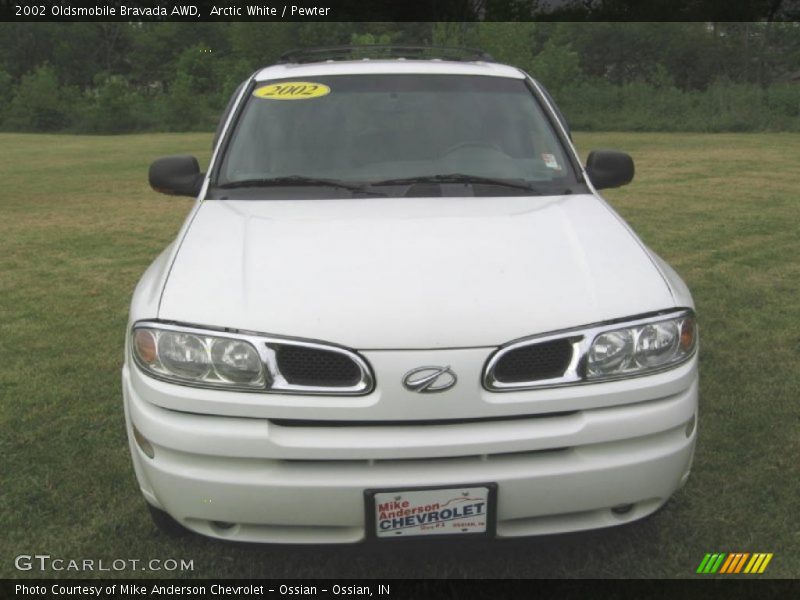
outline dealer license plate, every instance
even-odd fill
[[[366,495],[368,523],[373,536],[382,539],[448,535],[471,536],[485,536],[494,534],[496,484],[480,484],[461,487],[368,491]]]

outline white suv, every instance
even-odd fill
[[[137,480],[157,524],[230,540],[290,543],[333,543],[449,536],[515,537],[589,529],[633,521],[655,511],[687,480],[693,456],[698,402],[697,335],[691,295],[675,271],[649,249],[596,191],[632,180],[633,160],[621,152],[594,151],[582,167],[564,120],[543,87],[523,71],[466,51],[436,59],[395,48],[376,60],[335,52],[297,52],[254,74],[236,92],[218,129],[208,173],[202,174],[194,157],[174,155],[152,163],[149,183],[159,191],[198,198],[175,241],[148,267],[132,298],[122,377],[127,428]]]

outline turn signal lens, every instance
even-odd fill
[[[140,361],[149,365],[154,363],[157,358],[155,337],[151,331],[139,329],[134,331],[134,349]]]
[[[681,325],[680,336],[680,345],[682,350],[689,353],[694,347],[696,336],[696,323],[694,317],[686,317]]]

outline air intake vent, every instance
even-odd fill
[[[503,354],[494,366],[493,375],[495,380],[502,383],[513,383],[534,381],[555,378],[563,376],[572,359],[573,347],[568,339],[559,339],[518,347]]]
[[[301,386],[328,387],[348,387],[357,385],[361,381],[362,372],[358,365],[350,358],[346,354],[312,347],[289,345],[276,345],[275,350],[277,366],[281,374],[289,384]]]

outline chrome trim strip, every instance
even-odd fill
[[[532,336],[511,342],[502,346],[490,356],[483,370],[482,382],[485,389],[494,392],[503,392],[597,383],[648,375],[671,369],[689,360],[696,353],[697,341],[692,351],[681,360],[661,367],[603,377],[588,378],[585,373],[585,358],[595,338],[603,332],[653,323],[681,317],[694,317],[694,312],[690,309],[682,308],[627,320],[621,320],[574,328]],[[519,348],[564,338],[572,338],[573,353],[570,363],[561,377],[519,382],[501,382],[494,378],[494,370],[499,360],[509,352]]]
[[[374,380],[369,366],[363,358],[355,352],[341,347],[316,342],[306,341],[270,336],[262,336],[258,338],[264,346],[264,354],[266,358],[266,365],[272,380],[271,388],[267,391],[288,393],[353,395],[369,393],[373,388]],[[307,386],[289,383],[279,371],[274,346],[278,345],[311,348],[343,355],[347,357],[357,365],[361,373],[360,381],[352,386]]]
[[[135,322],[130,331],[142,328],[147,328],[181,332],[200,336],[235,339],[245,341],[252,345],[258,353],[266,374],[266,381],[257,386],[207,382],[202,382],[174,377],[162,376],[141,364],[132,346],[134,336],[131,334],[131,354],[136,364],[149,376],[166,382],[194,387],[252,392],[315,395],[366,395],[374,389],[374,377],[367,361],[354,351],[343,347],[328,343],[263,334],[208,328],[149,320]],[[361,374],[359,382],[351,386],[308,386],[289,383],[281,373],[278,367],[274,345],[297,346],[341,354],[346,356],[358,366]]]

